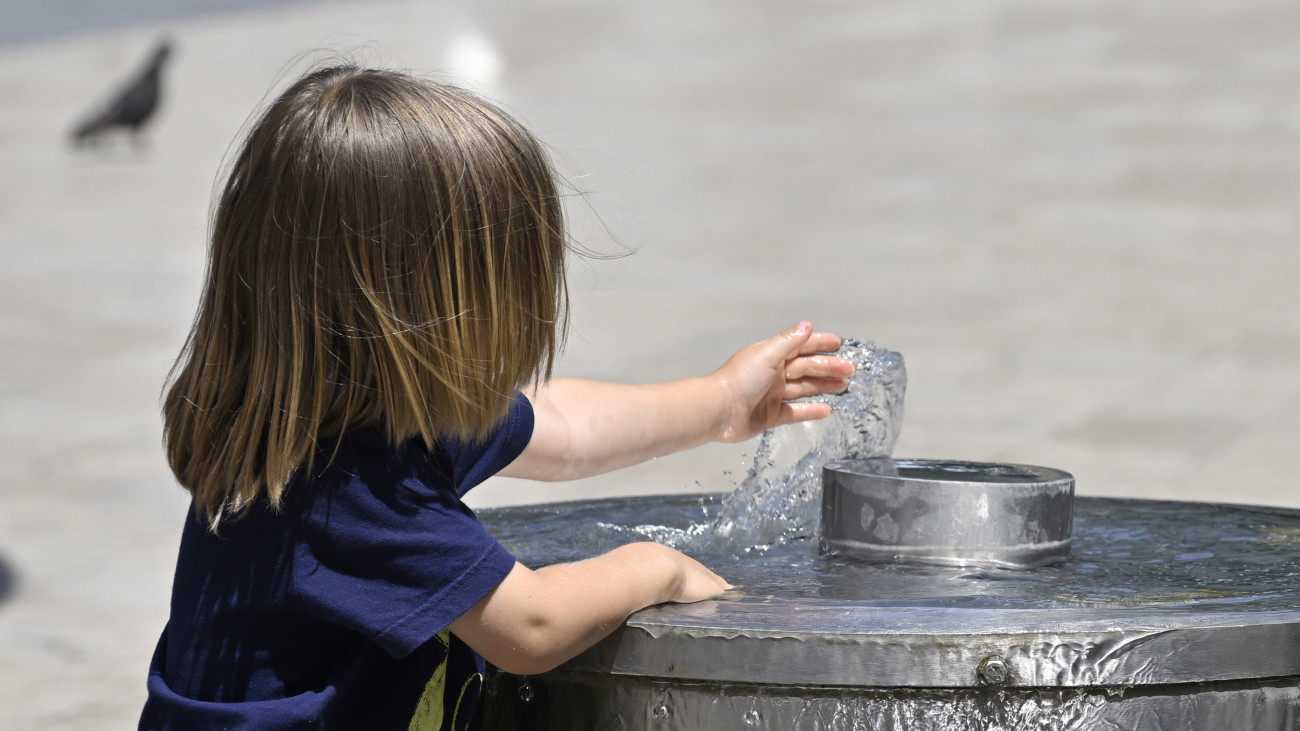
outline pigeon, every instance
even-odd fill
[[[74,143],[79,145],[88,142],[94,142],[107,131],[114,128],[126,129],[130,131],[134,139],[157,110],[161,94],[161,70],[171,52],[171,44],[163,40],[153,51],[141,73],[124,86],[101,108],[73,130],[72,135]]]

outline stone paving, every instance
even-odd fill
[[[1081,494],[1300,505],[1294,474],[1300,428],[1300,100],[1300,7],[1288,0],[1106,0],[1085,4],[976,0],[792,3],[515,3],[382,1],[291,5],[0,46],[0,354],[0,554],[15,580],[0,608],[0,729],[131,728],[144,696],[144,669],[165,616],[169,581],[185,500],[161,461],[158,397],[165,374],[184,337],[200,285],[209,193],[229,144],[263,95],[311,62],[337,53],[428,73],[449,68],[511,109],[549,142],[570,185],[574,230],[583,245],[603,255],[573,266],[574,317],[560,374],[643,382],[704,372],[738,348],[804,318],[843,334],[873,339],[906,355],[911,382],[899,455],[1032,462],[1073,471]],[[553,486],[498,480],[478,490],[475,505],[726,487],[745,467],[743,446],[711,447],[585,482]],[[66,131],[166,33],[177,45],[164,109],[147,140],[73,152]]]

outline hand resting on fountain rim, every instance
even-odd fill
[[[806,397],[845,391],[854,366],[847,360],[827,354],[840,346],[841,339],[833,334],[816,332],[806,320],[783,333],[740,350],[718,370],[706,376],[656,384],[629,385],[574,379],[556,379],[537,385],[527,392],[534,409],[535,427],[527,449],[500,475],[550,481],[570,480],[600,474],[713,441],[739,442],[782,424],[824,418],[830,414],[829,404],[795,401]]]
[[[545,673],[583,651],[616,630],[631,613],[648,606],[666,602],[689,603],[711,598],[733,587],[694,559],[657,543],[633,543],[588,560],[544,567],[535,571],[517,563],[503,583],[450,625],[450,631],[499,669],[522,675]]]

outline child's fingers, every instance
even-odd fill
[[[678,594],[674,601],[682,603],[690,603],[715,597],[724,592],[733,588],[731,584],[694,559],[678,552],[678,559],[681,564],[683,572],[683,580]]]
[[[824,403],[783,403],[777,425],[781,425],[825,418],[831,414],[831,405]]]
[[[833,352],[839,349],[842,344],[842,338],[832,333],[814,332],[809,338],[807,342],[801,347],[800,354],[825,353]]]
[[[787,381],[782,396],[782,400],[786,401],[826,394],[839,394],[847,390],[849,386],[849,380],[841,378],[813,378],[794,381]]]
[[[733,360],[744,359],[747,363],[751,359],[756,363],[762,363],[769,367],[775,368],[800,355],[800,350],[813,334],[813,324],[804,319],[800,324],[796,325],[784,332],[756,343],[737,353]]]
[[[846,359],[840,357],[828,355],[808,355],[794,358],[787,363],[785,371],[785,378],[790,381],[808,378],[827,378],[844,379],[849,377],[853,374],[855,369],[852,363]]]
[[[768,340],[757,345],[772,364],[784,360],[833,352],[841,346],[843,340],[838,336],[831,333],[814,332],[811,322],[804,320],[795,326]]]
[[[809,321],[803,320],[795,326],[768,340],[763,343],[765,353],[772,359],[777,361],[788,359],[802,352],[807,343],[815,334]]]
[[[799,356],[800,351],[813,334],[811,323],[807,321],[802,321],[794,327],[770,338],[751,345],[735,355],[729,363],[746,364],[763,364],[769,367],[777,368],[791,359]]]

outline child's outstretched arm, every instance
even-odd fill
[[[537,418],[532,439],[522,454],[501,475],[546,480],[565,480],[595,475],[712,441],[739,442],[777,425],[826,417],[831,407],[823,403],[790,403],[797,398],[844,391],[854,368],[848,360],[825,354],[840,347],[840,337],[827,333],[815,333],[806,320],[788,331],[739,351],[714,373],[701,377],[650,385],[626,385],[560,378],[538,386],[529,395]]]

